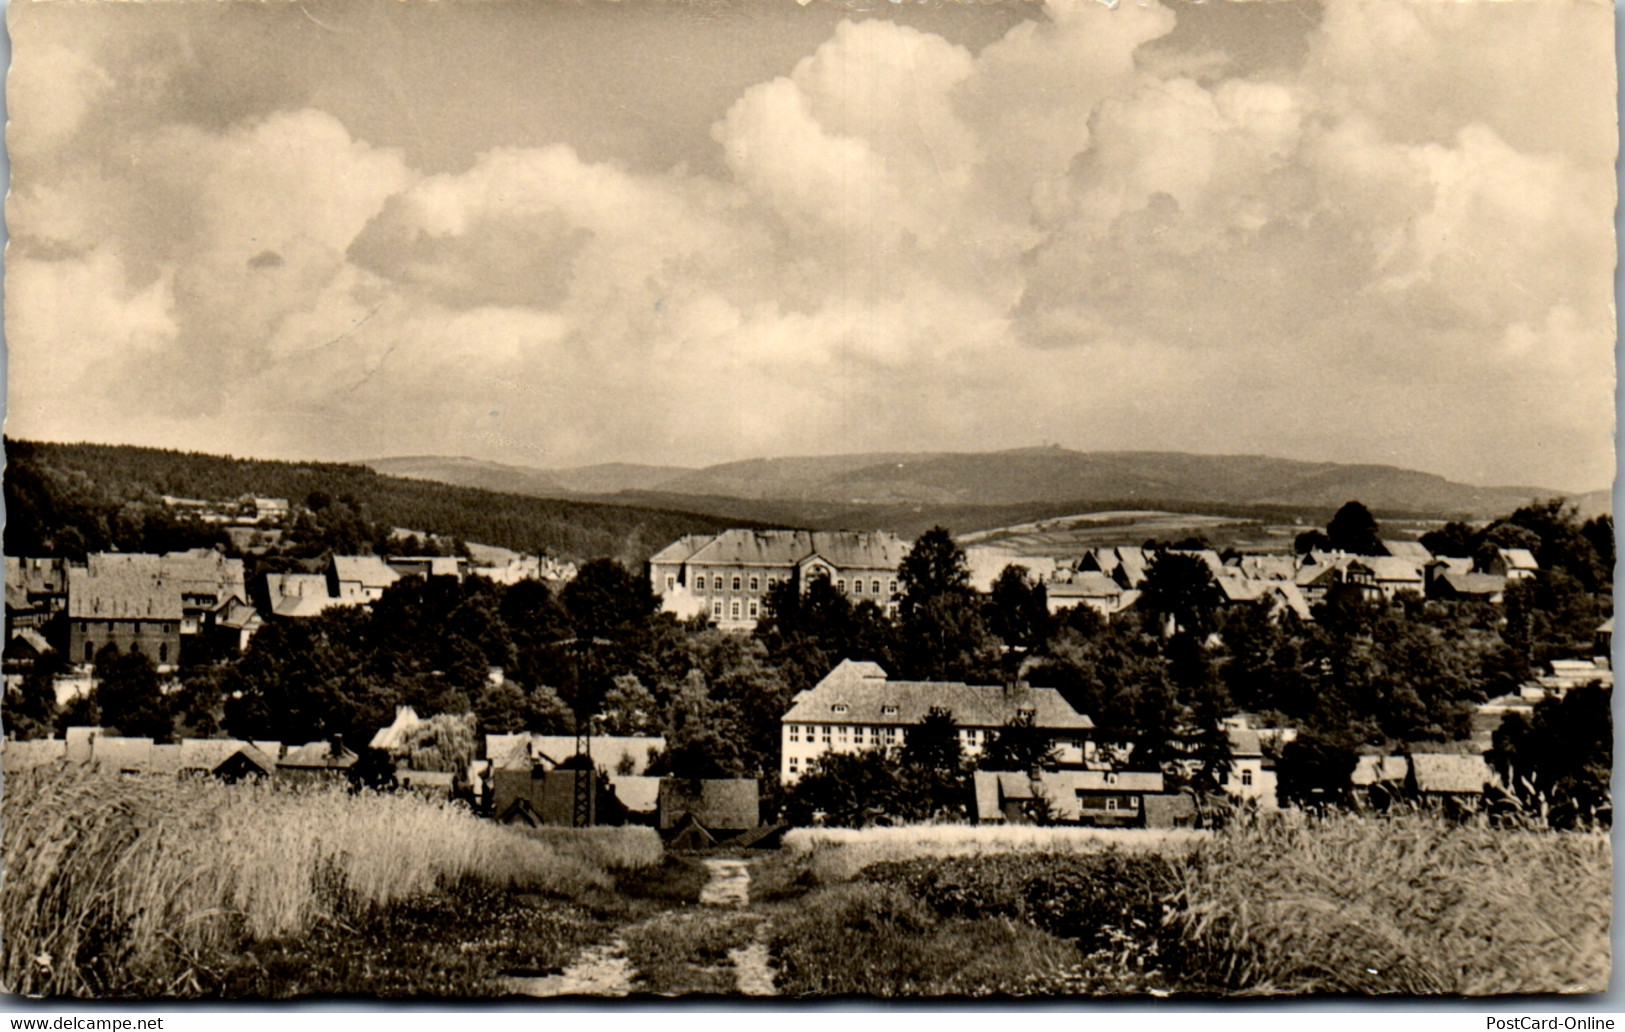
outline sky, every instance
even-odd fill
[[[1235,2],[648,0],[228,0],[218,3],[11,3],[9,248],[5,279],[9,435],[129,443],[270,458],[342,460],[439,453],[551,468],[611,461],[696,465],[760,456],[1061,445],[1082,450],[1172,450],[1402,465],[1469,482],[1590,491],[1614,479],[1614,11],[1604,0]]]

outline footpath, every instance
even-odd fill
[[[701,890],[698,907],[666,911],[621,929],[612,940],[586,949],[559,974],[511,978],[508,985],[514,994],[542,998],[582,996],[621,997],[637,994],[673,996],[717,993],[760,997],[777,995],[767,940],[769,925],[766,915],[750,910],[750,860],[706,858],[707,880]],[[633,958],[645,957],[646,970],[640,970]]]

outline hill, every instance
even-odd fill
[[[990,527],[975,511],[985,507],[1004,507],[1007,516],[1039,517],[1108,506],[1171,509],[1261,507],[1287,512],[1320,513],[1357,498],[1378,514],[1448,518],[1491,518],[1537,498],[1562,493],[1533,486],[1480,487],[1452,482],[1441,476],[1386,465],[1321,463],[1253,456],[1200,455],[1172,452],[1078,452],[1060,448],[1037,448],[987,453],[884,453],[743,460],[692,470],[645,466],[586,467],[579,470],[535,470],[460,459],[386,459],[370,463],[375,469],[400,475],[430,475],[445,482],[558,497],[618,492],[650,502],[693,511],[751,513],[767,521],[826,527],[836,520],[883,527],[878,517],[896,518],[952,511]],[[1608,491],[1573,497],[1586,515],[1612,510]],[[763,503],[761,508],[741,507],[738,502]]]
[[[161,509],[159,495],[225,500],[248,494],[283,497],[300,503],[316,492],[358,503],[371,520],[528,552],[541,552],[576,559],[608,555],[630,562],[639,561],[682,534],[713,533],[732,525],[755,526],[757,522],[677,510],[567,499],[546,499],[520,492],[502,493],[383,475],[359,465],[277,462],[126,446],[39,443],[7,439],[5,554],[34,555],[112,548],[141,548],[140,523]]]

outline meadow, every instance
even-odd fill
[[[349,792],[342,786],[295,786],[165,778],[132,778],[50,770],[6,776],[0,806],[4,875],[0,887],[0,979],[8,992],[51,996],[194,996],[236,991],[281,996],[285,988],[256,974],[244,981],[241,964],[262,967],[255,951],[272,944],[285,955],[316,939],[342,949],[347,931],[458,897],[500,908],[515,898],[581,901],[613,895],[619,876],[662,864],[661,843],[650,829],[598,829],[526,835],[480,819],[460,807],[415,796]]]
[[[1612,859],[1605,834],[1509,830],[1449,823],[1424,813],[1381,818],[1347,815],[1307,820],[1261,818],[1214,833],[1093,832],[1083,829],[933,827],[791,832],[777,870],[770,864],[759,887],[765,897],[805,893],[793,916],[775,923],[773,944],[784,992],[824,995],[1157,994],[1291,995],[1312,993],[1429,994],[1586,993],[1606,990],[1611,965]]]

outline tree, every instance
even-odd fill
[[[1330,551],[1333,547],[1332,541],[1324,532],[1317,528],[1313,528],[1297,534],[1294,540],[1294,550],[1297,555],[1303,555],[1316,551]]]
[[[935,526],[920,535],[900,564],[898,573],[901,596],[899,600],[899,616],[906,627],[918,609],[943,596],[962,594],[969,591],[969,573],[964,553],[954,541],[946,527]]]
[[[54,683],[56,670],[61,665],[54,652],[37,660],[17,684],[6,687],[4,695],[3,722],[6,734],[21,740],[26,740],[51,737],[58,715]]]
[[[1480,534],[1465,523],[1453,521],[1447,523],[1439,529],[1423,534],[1420,539],[1421,543],[1432,555],[1461,558],[1471,558],[1476,550]]]
[[[1349,501],[1342,506],[1327,525],[1327,535],[1333,549],[1353,554],[1375,556],[1385,555],[1386,551],[1381,542],[1381,533],[1379,524],[1366,507],[1358,501]]]
[[[904,795],[903,816],[915,819],[962,816],[967,810],[969,781],[958,729],[951,711],[938,707],[931,707],[919,723],[908,729],[901,755]]]
[[[1277,797],[1281,806],[1297,806],[1307,810],[1321,811],[1330,806],[1347,807],[1352,787],[1352,775],[1358,762],[1358,755],[1347,743],[1304,732],[1283,747],[1277,765]]]
[[[523,690],[515,683],[506,679],[487,684],[474,698],[473,706],[481,731],[486,734],[496,733],[501,734],[514,733],[526,730],[528,719],[528,701]]]
[[[156,669],[144,654],[138,651],[125,651],[109,643],[95,657],[96,700],[105,726],[121,735],[167,741],[172,737],[173,727],[169,701],[162,693]]]
[[[1138,608],[1163,619],[1165,631],[1170,623],[1173,629],[1204,635],[1211,629],[1213,616],[1221,597],[1211,569],[1199,555],[1165,551],[1156,554],[1148,565]]]
[[[882,819],[902,817],[908,807],[900,804],[898,796],[903,779],[901,764],[895,751],[875,749],[851,753],[829,752],[819,757],[810,770],[789,789],[784,815],[792,824],[809,825],[819,821],[833,826],[862,827]]]
[[[1006,721],[1002,727],[992,733],[976,761],[977,769],[987,771],[1013,771],[1036,775],[1041,771],[1058,769],[1057,752],[1051,739],[1034,725],[1034,717],[1031,711],[1022,711]]]
[[[1006,567],[992,583],[987,610],[989,629],[1011,649],[1028,650],[1039,646],[1048,638],[1050,619],[1044,586],[1032,580],[1026,567],[1017,564]]]
[[[1610,688],[1595,682],[1569,691],[1562,699],[1550,697],[1536,705],[1532,722],[1517,714],[1507,714],[1492,738],[1492,748],[1487,758],[1522,804],[1531,811],[1544,813],[1552,826],[1561,828],[1611,824],[1611,797],[1609,788],[1612,769],[1613,732]]]

